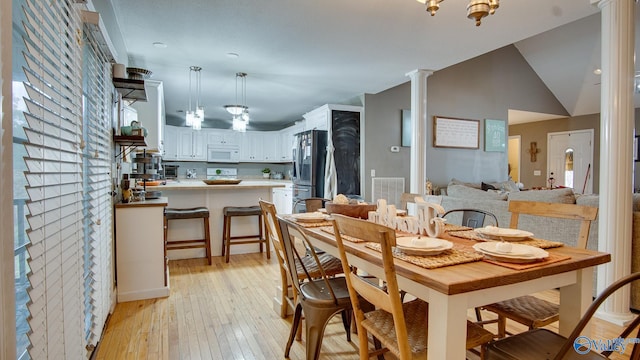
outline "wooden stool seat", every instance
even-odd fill
[[[230,249],[231,244],[232,245],[258,243],[260,247],[260,252],[263,252],[263,244],[266,244],[266,250],[267,258],[270,259],[269,238],[265,236],[264,237],[262,212],[260,206],[235,207],[229,206],[223,208],[224,219],[223,224],[222,249],[222,255],[225,256],[225,262],[229,263]],[[231,219],[234,217],[240,217],[243,216],[258,216],[258,233],[253,235],[231,236]]]
[[[207,260],[209,265],[212,265],[210,236],[209,225],[209,210],[205,207],[197,207],[195,208],[186,208],[182,209],[178,208],[165,208],[164,215],[164,229],[165,251],[165,259],[168,259],[167,254],[167,250],[185,249],[204,248]],[[169,241],[167,236],[168,234],[168,220],[195,219],[198,218],[203,218],[204,234],[204,239],[184,240],[175,240]]]

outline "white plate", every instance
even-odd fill
[[[291,218],[292,216],[296,221],[303,222],[320,222],[325,221],[326,217],[326,215],[319,212],[314,212],[310,213],[303,213],[291,214]]]
[[[496,246],[499,242],[484,242],[473,245],[475,250],[484,254],[491,258],[501,261],[522,263],[535,261],[546,258],[549,256],[548,252],[542,249],[535,247],[526,245],[512,244],[512,251],[508,253],[497,251]]]
[[[427,242],[422,246],[416,246],[413,240],[418,237],[398,237],[396,240],[396,247],[404,253],[408,255],[436,255],[453,247],[453,243],[449,241],[435,238],[425,237],[420,237],[421,240],[425,240]]]
[[[484,237],[495,240],[514,241],[518,241],[526,239],[532,237],[534,234],[530,232],[522,230],[517,229],[505,228],[501,228],[493,226],[485,226],[487,227],[473,229],[474,231]]]

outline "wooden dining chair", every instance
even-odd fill
[[[421,198],[423,198],[423,195],[415,193],[402,193],[400,199],[400,209],[405,210],[407,210],[408,204],[411,203],[415,204],[416,202],[416,197]]]
[[[506,336],[506,320],[511,319],[532,329],[542,327],[559,320],[559,305],[555,303],[529,295],[523,296],[487,305],[482,307],[482,309],[498,314],[498,336],[501,338]],[[598,208],[572,204],[550,203],[523,201],[509,201],[509,211],[512,213],[510,227],[517,230],[521,215],[553,218],[572,219],[580,222],[580,228],[577,241],[577,247],[585,250],[590,229],[591,223],[597,216]]]
[[[389,351],[401,360],[426,358],[428,321],[428,303],[418,299],[403,304],[398,286],[392,249],[396,244],[395,230],[385,226],[362,220],[334,214],[334,230],[345,275],[358,330],[360,360],[364,360],[376,355]],[[346,235],[380,244],[384,271],[381,278],[386,283],[386,290],[361,277],[350,265],[342,236]],[[473,323],[467,321],[467,349],[482,346],[493,339],[493,334]],[[368,337],[369,333],[383,345],[382,349],[369,350]],[[363,299],[374,305],[376,310],[368,311],[363,306]],[[363,261],[368,261],[356,253],[349,253]],[[437,323],[434,327],[431,331],[437,331]]]
[[[267,230],[267,236],[269,236],[275,250],[275,253],[279,266],[281,282],[280,307],[280,316],[286,319],[288,312],[288,308],[295,309],[297,303],[298,293],[296,288],[291,286],[289,268],[285,262],[284,248],[282,244],[283,238],[278,222],[276,209],[273,203],[263,200],[259,200],[259,204],[263,213]],[[321,272],[316,264],[314,259],[310,257],[304,257],[301,264],[296,268],[295,277],[299,280],[303,280],[307,278],[307,273],[303,270],[306,269],[312,279],[321,278]],[[318,256],[318,260],[324,271],[329,276],[334,276],[343,272],[342,266],[339,259],[328,254],[323,254]],[[298,332],[298,340],[300,340],[300,332]],[[288,297],[291,290],[292,297]]]
[[[593,359],[607,359],[615,349],[603,349],[595,348],[589,337],[578,338],[599,307],[609,296],[622,287],[634,281],[640,280],[640,271],[626,276],[615,282],[604,290],[587,309],[585,313],[570,335],[566,338],[547,329],[533,329],[519,334],[494,341],[487,346],[484,356],[485,360],[522,360],[553,359],[557,360],[564,359],[586,360]],[[632,333],[640,324],[640,315],[636,315],[635,319],[626,326],[617,338],[622,340],[629,346],[633,346],[629,360],[640,360],[640,348],[637,342],[629,342],[628,339],[633,338]],[[640,329],[635,336],[636,341],[640,336]],[[583,346],[575,348],[576,344],[580,344]]]
[[[328,199],[317,197],[313,197],[304,199],[299,199],[293,203],[292,213],[305,212],[313,212],[317,211],[322,208],[324,208],[324,204],[328,201],[331,201]],[[301,207],[304,203],[304,208]]]
[[[351,304],[345,278],[341,277],[332,277],[324,270],[320,258],[313,249],[306,235],[300,230],[299,226],[278,218],[282,242],[284,261],[288,269],[289,279],[298,294],[290,335],[285,350],[285,357],[289,358],[289,353],[302,318],[302,312],[305,318],[306,359],[319,359],[321,347],[325,328],[328,322],[334,315],[341,313],[343,323],[347,336],[347,341],[351,341],[350,333],[351,319]],[[295,246],[296,240],[306,243],[305,248],[311,249],[309,256]],[[290,275],[304,273],[304,277]],[[320,273],[314,275],[314,270]]]

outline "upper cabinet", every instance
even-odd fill
[[[238,132],[230,130],[216,129],[206,129],[207,135],[207,145],[212,145],[235,146],[240,146],[240,137]]]
[[[162,152],[163,148],[163,133],[165,121],[165,114],[163,88],[163,84],[161,81],[149,80],[144,80],[147,102],[137,101],[130,106],[137,111],[137,119],[141,126],[147,129],[148,133],[145,139],[147,144],[147,150],[156,150]]]
[[[359,106],[342,105],[332,104],[326,104],[303,115],[304,119],[304,130],[330,130],[332,125],[332,118],[334,111],[362,113],[363,108]]]
[[[193,130],[189,127],[178,127],[176,132],[177,136],[177,155],[176,160],[189,161],[206,161],[206,153],[205,134],[201,131]]]
[[[280,131],[280,155],[279,160],[282,162],[293,162],[293,151],[295,140],[294,135],[300,132],[304,131],[304,126],[302,123],[291,126]]]

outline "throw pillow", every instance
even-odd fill
[[[462,185],[448,185],[448,196],[458,198],[470,199],[483,200],[507,200],[507,194],[501,194],[497,192],[489,191],[485,191],[478,189],[473,188]]]
[[[513,192],[509,194],[508,199],[511,200],[532,201],[557,203],[576,204],[576,199],[572,188],[560,188],[562,189],[542,190],[534,190]]]
[[[448,185],[462,185],[473,188],[480,189],[481,189],[481,185],[477,183],[472,183],[464,182],[453,177]]]

